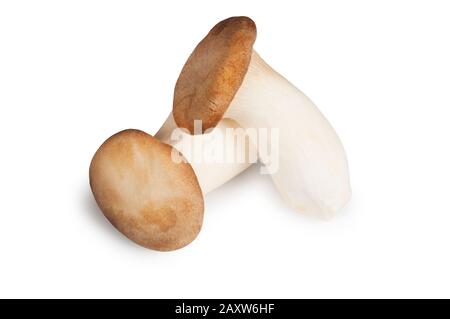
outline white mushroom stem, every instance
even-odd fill
[[[217,126],[209,133],[200,135],[192,135],[179,129],[175,131],[178,128],[171,113],[163,125],[155,136],[159,140],[164,143],[169,144],[180,152],[192,166],[204,195],[225,183],[246,169],[252,164],[248,155],[252,147],[249,143],[236,143],[236,141],[246,141],[243,130],[234,130],[239,127],[235,121],[228,119],[221,120]],[[232,130],[235,138],[231,139],[227,138],[227,129]],[[208,159],[205,154],[219,155],[214,158],[212,156]]]
[[[347,161],[344,149],[336,133],[327,120],[309,98],[264,62],[254,50],[249,68],[241,86],[223,117],[234,119],[241,126],[246,129],[279,128],[279,157],[278,170],[271,175],[277,188],[288,203],[297,210],[306,213],[319,214],[325,217],[329,217],[345,205],[351,195]],[[254,140],[255,144],[266,142]],[[273,149],[277,149],[275,144],[271,141]]]

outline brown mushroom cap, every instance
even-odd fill
[[[138,244],[148,248],[164,251],[174,250],[183,247],[195,239],[201,229],[204,208],[203,197],[197,178],[191,166],[187,162],[175,163],[171,158],[172,147],[141,131],[135,130],[125,130],[114,135],[104,142],[93,157],[90,168],[90,183],[95,199],[105,216],[119,231]]]
[[[177,125],[187,129],[194,135],[194,120],[202,120],[203,131],[215,127],[222,118],[240,86],[247,72],[251,57],[253,45],[256,38],[256,25],[249,17],[232,17],[218,23],[198,45],[188,59],[182,70],[175,87],[173,107],[173,114]]]

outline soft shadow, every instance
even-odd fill
[[[270,175],[264,175],[260,173],[261,163],[253,164],[253,165],[220,187],[207,194],[205,199],[209,202],[228,202],[234,197],[234,193],[240,193],[247,190],[249,188],[253,188],[257,185],[260,196],[270,200],[273,204],[277,206],[279,210],[284,210],[289,212],[290,208],[283,200],[271,179]],[[259,205],[255,203],[255,208]]]
[[[227,202],[232,198],[234,192],[241,192],[249,187],[253,187],[258,183],[258,191],[264,199],[271,202],[271,209],[276,209],[275,215],[279,218],[290,218],[292,221],[296,219],[303,223],[318,224],[331,222],[337,220],[351,218],[354,211],[354,202],[352,198],[346,205],[331,218],[325,218],[312,214],[306,214],[297,211],[286,202],[284,200],[275,185],[270,175],[264,175],[260,173],[261,164],[257,163],[252,166],[220,187],[207,194],[205,200],[215,204],[223,202]],[[214,214],[212,208],[208,214]],[[259,204],[255,204],[255,208],[259,208]]]

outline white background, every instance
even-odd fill
[[[209,1],[192,1],[1,1],[0,9],[0,297],[311,297],[450,297],[450,167],[449,139],[450,135],[450,5],[448,1]],[[88,169],[91,158],[99,145],[113,133],[126,128],[138,128],[154,134],[170,111],[174,84],[185,61],[194,47],[216,22],[233,15],[249,15],[258,25],[258,36],[255,47],[266,61],[313,99],[339,133],[348,154],[353,191],[351,203],[328,223],[307,218],[293,211],[282,202],[268,176],[260,176],[256,166],[207,196],[203,231],[192,244],[176,252],[160,253],[144,249],[127,240],[105,220],[92,198],[88,183]]]

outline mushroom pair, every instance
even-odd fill
[[[133,241],[147,248],[166,251],[180,248],[191,242],[200,231],[203,217],[203,195],[231,179],[249,166],[250,162],[195,163],[189,154],[183,153],[184,161],[174,163],[173,156],[174,150],[182,150],[184,143],[196,142],[218,150],[226,148],[237,154],[247,153],[254,148],[262,155],[257,143],[263,136],[249,134],[250,146],[244,144],[228,145],[223,140],[207,138],[212,134],[239,127],[245,129],[236,131],[243,136],[248,129],[279,129],[279,139],[269,142],[269,147],[275,147],[279,150],[278,169],[271,173],[274,183],[285,200],[299,212],[329,217],[345,205],[351,194],[346,156],[342,144],[330,124],[312,102],[300,91],[265,63],[252,47],[256,38],[256,26],[249,17],[233,17],[218,23],[196,47],[183,68],[175,87],[173,109],[164,125],[154,137],[138,130],[127,130],[110,137],[95,154],[90,167],[90,182],[95,199],[104,214],[116,228]],[[177,127],[187,129],[178,140],[171,140],[171,132]],[[194,121],[201,121],[204,134],[196,135]],[[260,161],[266,165],[264,158],[260,155]]]

